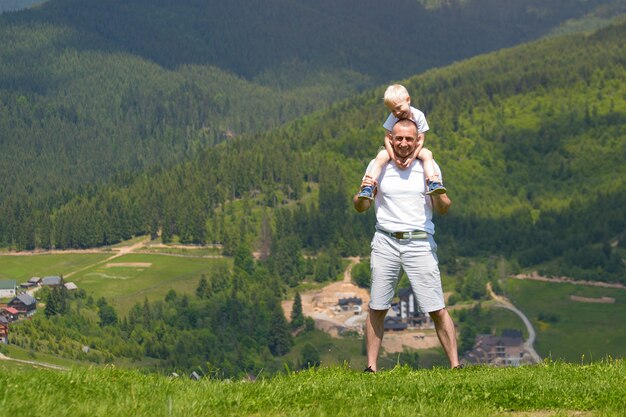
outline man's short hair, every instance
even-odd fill
[[[407,89],[403,86],[399,84],[394,84],[389,86],[386,90],[384,94],[384,103],[387,105],[392,105],[404,100],[408,97],[410,97]]]
[[[400,119],[394,124],[394,128],[397,125],[405,126],[409,126],[410,125],[416,128],[416,134],[420,134],[419,129],[416,122],[414,120],[405,118],[404,119]],[[393,129],[392,132],[393,134]]]

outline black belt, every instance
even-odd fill
[[[401,240],[428,239],[428,233],[423,231],[417,230],[413,231],[401,232],[391,232],[378,228],[376,228],[377,231],[396,239]]]

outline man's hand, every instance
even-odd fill
[[[434,194],[430,195],[432,204],[434,209],[437,214],[443,215],[447,214],[452,203],[447,193],[443,194]]]
[[[353,204],[355,208],[358,212],[363,212],[369,209],[371,205],[371,200],[363,198],[358,198],[358,192],[353,198]],[[361,184],[361,190],[365,186],[377,186],[377,181],[370,176],[366,175],[363,180]],[[378,189],[374,189],[374,196],[376,193]]]

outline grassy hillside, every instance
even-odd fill
[[[143,303],[145,298],[153,301],[162,299],[171,288],[182,294],[193,294],[203,273],[208,276],[220,271],[227,271],[232,265],[232,259],[219,258],[211,259],[193,256],[188,250],[186,257],[151,254],[135,254],[119,257],[107,262],[103,262],[115,253],[81,254],[65,254],[22,256],[0,256],[0,279],[14,279],[19,283],[24,282],[34,276],[42,277],[52,275],[65,276],[67,281],[75,282],[80,287],[96,298],[105,297],[121,315],[126,315],[131,307],[137,303]]]
[[[505,415],[526,416],[548,415],[621,416],[625,407],[626,392],[623,378],[626,368],[624,361],[606,361],[590,365],[573,365],[554,363],[530,367],[501,369],[480,367],[454,371],[443,369],[416,372],[403,367],[375,375],[365,374],[345,368],[334,368],[293,373],[255,381],[214,381],[207,379],[197,382],[183,378],[173,379],[110,368],[76,369],[66,372],[37,369],[29,366],[0,363],[0,384],[3,388],[4,398],[0,416],[27,415],[35,417],[53,415],[78,416],[171,416],[175,415],[264,416],[358,416],[369,415],[392,416],[501,416]],[[36,400],[27,400],[23,394],[36,388]]]
[[[509,279],[503,285],[506,295],[528,316],[537,332],[536,350],[543,357],[549,357],[556,360],[564,360],[575,363],[581,360],[594,360],[609,355],[622,358],[626,356],[626,329],[622,326],[616,326],[613,318],[626,316],[626,290],[558,283],[550,283]],[[610,301],[600,303],[601,297],[607,297]]]

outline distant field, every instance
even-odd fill
[[[72,253],[70,254],[45,254],[22,256],[18,256],[0,255],[0,279],[14,279],[19,283],[26,281],[34,276],[42,277],[54,275],[61,276],[101,261],[113,255],[113,253],[81,254]]]
[[[508,298],[529,317],[537,333],[537,342],[535,346],[540,356],[566,360],[572,362],[581,362],[583,357],[585,361],[601,359],[608,355],[617,358],[626,358],[626,327],[623,320],[626,315],[626,290],[577,285],[508,279],[502,283]],[[615,303],[597,303],[574,301],[569,297],[573,296],[597,299],[605,297],[615,298]],[[539,314],[554,314],[553,320],[538,321]]]
[[[197,257],[169,256],[154,254],[131,254],[116,258],[108,262],[101,262],[113,255],[113,253],[92,254],[93,253],[77,254],[53,254],[22,256],[12,256],[0,255],[0,279],[14,279],[20,284],[33,276],[64,275],[77,271],[69,279],[85,290],[95,298],[103,296],[123,315],[137,302],[143,303],[145,297],[151,300],[162,299],[171,288],[180,293],[193,293],[202,274],[209,276],[217,269],[229,268],[232,261],[226,258],[209,259]]]
[[[145,297],[152,301],[163,298],[171,288],[180,293],[194,293],[202,274],[209,276],[217,269],[230,267],[231,260],[226,258],[212,259],[185,257],[166,256],[154,254],[129,254],[85,270],[74,275],[72,279],[79,287],[99,296],[103,296],[113,304],[122,313],[126,313],[136,302],[143,303]]]
[[[509,310],[501,308],[496,308],[491,308],[493,323],[493,325],[496,335],[501,335],[503,329],[516,329],[522,331],[524,339],[528,338],[528,332],[524,324],[520,318],[513,312]]]

